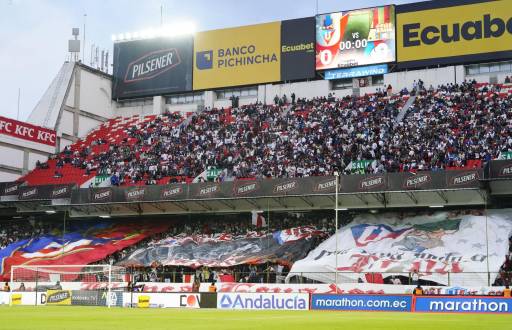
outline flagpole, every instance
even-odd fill
[[[338,189],[339,181],[339,175],[337,171],[334,173],[335,177],[335,191],[336,189],[335,196],[335,279],[336,293],[338,293],[338,195],[339,187]]]

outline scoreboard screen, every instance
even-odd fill
[[[385,6],[380,7],[320,15],[316,16],[316,69],[319,70],[385,63],[395,61],[395,17],[394,6]]]

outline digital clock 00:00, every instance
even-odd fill
[[[358,39],[354,41],[344,41],[340,42],[339,47],[340,51],[347,50],[354,48],[354,49],[365,48],[367,47],[368,41],[367,39]]]

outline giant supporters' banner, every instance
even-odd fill
[[[384,6],[382,7],[362,9],[344,12],[325,14],[316,16],[316,70],[358,66],[391,62],[395,61],[395,6]]]
[[[182,37],[178,38],[163,38],[114,43],[114,61],[112,99],[132,98],[166,94],[167,93],[190,91],[192,87],[192,63],[193,41],[192,37]]]
[[[119,251],[157,233],[167,230],[170,225],[157,223],[147,224],[128,222],[121,224],[114,224],[106,222],[93,224],[85,222],[63,235],[59,234],[45,235],[30,239],[26,239],[10,244],[0,251],[0,278],[6,279],[10,278],[11,267],[15,265],[85,265],[101,260],[115,252]],[[34,277],[34,272],[27,269],[18,269],[15,277],[21,280],[29,281]],[[62,281],[73,280],[65,275]]]
[[[437,212],[430,215],[417,215],[413,213],[409,215],[391,214],[375,215],[367,214],[356,217],[353,222],[338,231],[338,249],[336,249],[336,237],[333,236],[321,244],[304,259],[296,262],[290,271],[288,279],[296,275],[301,275],[310,279],[327,283],[334,283],[337,264],[338,282],[348,281],[365,280],[365,274],[385,272],[390,275],[404,275],[417,269],[421,279],[448,286],[448,271],[451,283],[463,283],[468,286],[478,286],[488,282],[493,283],[508,252],[508,239],[512,233],[512,214],[510,209],[487,211],[487,216],[477,211],[457,212]]]
[[[296,260],[304,257],[314,244],[315,238],[323,236],[324,232],[308,226],[304,226],[270,233],[263,233],[253,232],[245,235],[235,236],[228,234],[202,235],[188,236],[184,234],[173,237],[168,237],[145,248],[138,249],[118,264],[122,266],[150,266],[154,264],[195,267],[205,266],[214,267],[228,267],[241,264],[259,264],[269,262],[291,265]]]
[[[57,136],[55,131],[50,129],[38,126],[8,118],[0,116],[0,134],[5,135],[41,144],[52,146],[56,146],[56,140]]]
[[[496,1],[468,1],[453,0],[449,1],[428,1],[397,6],[397,44],[398,66],[402,68],[484,61],[512,58],[512,2],[508,0]]]
[[[194,90],[272,82],[280,80],[281,36],[281,22],[276,22],[201,32],[196,34],[194,40],[194,80],[193,84]]]

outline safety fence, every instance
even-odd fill
[[[191,282],[196,279],[202,282],[208,282],[267,283],[292,283],[297,284],[320,283],[335,283],[339,284],[356,283],[364,283],[410,285],[418,284],[427,285],[444,285],[448,286],[457,285],[461,286],[470,285],[478,285],[487,286],[512,284],[512,272],[448,272],[436,273],[436,284],[423,278],[428,273],[398,272],[373,272],[369,273],[347,272],[309,272],[291,273],[280,271],[274,266],[263,271],[245,271],[213,272],[209,270],[192,272],[166,271],[162,270],[155,273],[151,270],[131,270],[137,282],[152,282],[151,278],[156,282]]]

